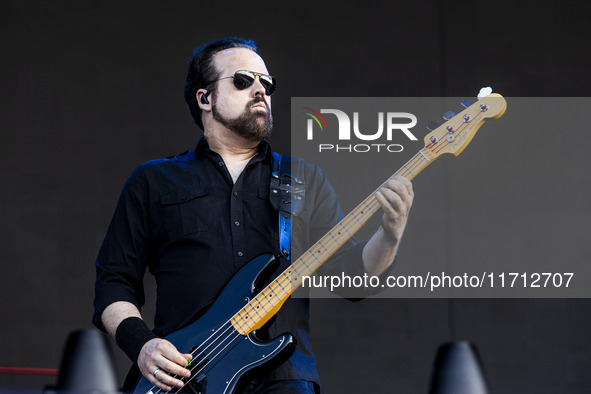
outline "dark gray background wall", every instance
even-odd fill
[[[278,151],[289,153],[290,96],[472,96],[481,86],[490,85],[507,97],[591,95],[589,18],[591,7],[587,1],[493,2],[438,1],[341,3],[205,2],[182,0],[172,2],[4,1],[0,6],[1,49],[0,236],[1,285],[0,366],[58,367],[63,344],[70,330],[89,327],[93,295],[94,260],[121,187],[134,166],[144,161],[192,148],[199,133],[189,116],[181,95],[185,70],[191,49],[206,41],[231,34],[257,40],[270,71],[279,78],[279,91],[272,101],[277,127],[271,142]],[[374,299],[352,304],[342,300],[314,300],[312,311],[313,335],[325,392],[426,392],[431,364],[438,345],[452,339],[469,339],[478,345],[494,393],[585,393],[591,391],[590,358],[591,303],[586,299],[458,299],[454,300]],[[575,129],[547,131],[524,129],[517,143],[533,142],[521,152],[511,148],[513,139],[494,136],[488,140],[495,149],[475,144],[460,158],[435,164],[429,173],[415,181],[416,202],[401,253],[402,264],[418,264],[425,254],[424,239],[466,233],[464,256],[540,258],[587,260],[589,160],[584,148],[591,141],[586,123]],[[38,387],[54,383],[52,378],[0,375],[0,387]],[[465,211],[452,204],[460,193],[471,193],[480,202]],[[522,240],[504,237],[503,227],[521,229]],[[118,350],[116,354],[121,378],[129,364]],[[345,194],[348,182],[335,175],[335,188]],[[433,216],[433,200],[444,210]],[[448,262],[459,254],[437,257]],[[468,232],[464,226],[474,226],[480,231]],[[537,221],[525,223],[535,212]]]

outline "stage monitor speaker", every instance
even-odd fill
[[[430,384],[429,394],[488,394],[489,392],[482,363],[477,350],[473,344],[465,341],[456,341],[444,344],[439,347],[433,367]]]
[[[65,345],[60,366],[57,384],[56,388],[58,392],[93,393],[113,393],[118,391],[117,382],[109,340],[104,334],[93,328],[71,332]]]

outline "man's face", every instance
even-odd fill
[[[229,129],[243,137],[253,141],[260,141],[270,136],[272,127],[271,98],[265,94],[265,89],[257,76],[252,86],[240,91],[235,86],[232,78],[223,79],[216,82],[217,86],[213,94],[212,109],[212,115],[214,119]],[[264,61],[254,52],[246,48],[232,48],[219,52],[214,57],[214,64],[219,73],[219,78],[232,77],[237,70],[246,70],[258,73],[268,74]]]

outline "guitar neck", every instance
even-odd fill
[[[376,192],[385,185],[386,181],[354,209],[298,259],[284,271],[255,297],[231,319],[232,324],[237,331],[243,335],[261,327],[276,313],[287,299],[302,283],[303,278],[311,275],[358,231],[362,228],[371,217],[379,210],[380,206],[375,196]],[[433,155],[426,146],[422,149],[392,176],[403,176],[411,180],[439,156]]]

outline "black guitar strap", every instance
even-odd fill
[[[270,202],[274,209],[278,211],[279,223],[279,242],[280,250],[284,257],[289,261],[290,250],[291,228],[291,220],[293,216],[297,216],[302,210],[304,206],[305,196],[304,160],[300,158],[294,158],[273,152],[272,174],[270,184]]]

